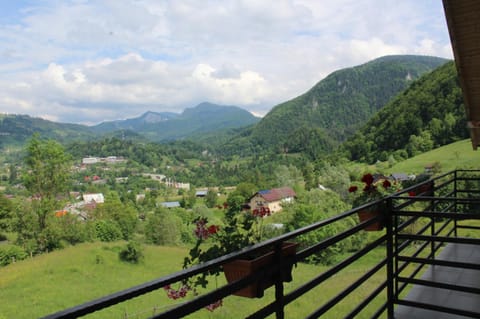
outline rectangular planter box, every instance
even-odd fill
[[[224,265],[223,266],[224,273],[228,282],[231,283],[254,273],[257,271],[269,266],[274,262],[274,252],[272,251],[268,253],[252,260],[242,259],[235,260]],[[262,298],[264,290],[272,286],[275,282],[275,278],[269,277],[271,278],[263,278],[235,292],[234,295],[252,298]],[[284,242],[282,248],[283,256],[291,256],[295,254],[298,244],[296,243]],[[292,279],[291,273],[293,265],[289,265],[288,269],[282,270],[282,282],[290,282]]]
[[[383,213],[384,212],[380,209],[376,210],[371,210],[359,211],[357,214],[359,218],[360,222],[363,222],[373,218]],[[384,227],[384,222],[382,218],[381,220],[369,225],[364,228],[365,231],[379,231],[383,229]]]

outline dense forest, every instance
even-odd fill
[[[405,89],[416,79],[423,74],[432,70],[447,61],[443,59],[433,57],[407,56],[389,56],[374,60],[366,64],[337,71],[331,74],[317,84],[304,94],[287,102],[275,106],[252,130],[251,137],[254,145],[258,144],[266,148],[275,148],[282,151],[291,152],[306,150],[315,155],[329,152],[337,145],[349,137],[394,96]]]
[[[365,126],[345,143],[346,156],[352,160],[359,160],[369,162],[374,162],[378,160],[387,160],[391,154],[398,160],[404,159],[456,141],[468,137],[468,132],[465,126],[466,121],[462,95],[454,62],[449,62],[415,82],[406,90],[397,96],[367,122]]]
[[[200,135],[231,129],[240,128],[257,123],[260,120],[247,111],[235,106],[230,106],[220,105],[204,102],[194,107],[185,109],[181,114],[169,113],[161,113],[147,112],[138,118],[111,122],[105,122],[92,127],[92,130],[97,133],[111,133],[120,130],[130,130],[145,137],[151,141],[162,142],[188,138],[196,141]]]

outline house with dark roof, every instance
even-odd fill
[[[180,202],[176,201],[171,201],[169,202],[162,202],[159,204],[163,207],[168,208],[174,208],[181,207]]]
[[[283,209],[282,204],[294,202],[293,201],[296,196],[294,190],[289,187],[282,187],[268,190],[263,190],[259,191],[252,196],[249,200],[249,205],[251,210],[252,210],[264,207],[268,207],[271,213],[279,212]]]
[[[410,180],[410,178],[407,174],[403,173],[392,173],[390,177],[390,179],[391,179],[396,182],[401,182],[405,181]]]
[[[196,197],[206,197],[208,192],[208,190],[197,190],[195,194]]]

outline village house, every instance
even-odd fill
[[[196,197],[198,197],[202,198],[207,196],[208,190],[197,190],[195,194]]]
[[[98,204],[103,204],[105,201],[104,195],[101,193],[86,193],[81,196],[82,200],[78,202],[74,203],[68,203],[62,210],[55,212],[55,217],[61,217],[68,213],[77,216],[83,220],[87,220],[88,216],[88,212],[96,208]],[[76,199],[80,199],[80,193],[76,192],[70,192],[70,196]]]
[[[294,202],[293,201],[296,195],[293,189],[289,187],[283,187],[267,190],[263,190],[259,191],[252,196],[249,200],[249,205],[251,210],[264,207],[268,207],[271,213],[279,212],[283,209],[282,204]]]
[[[161,202],[160,205],[161,207],[170,208],[176,208],[181,207],[180,202],[176,201],[171,201],[169,202]]]
[[[102,193],[91,193],[87,194],[83,194],[83,200],[85,209],[86,208],[92,209],[96,208],[97,204],[103,204],[104,202],[104,197]]]
[[[160,174],[155,174],[145,173],[141,175],[145,177],[149,177],[152,179],[164,184],[168,187],[174,188],[177,189],[181,189],[190,190],[190,183],[185,183],[177,182],[174,180],[170,178],[168,178],[164,175]]]
[[[395,182],[401,182],[411,180],[411,179],[407,174],[403,173],[392,173],[389,178]]]
[[[106,157],[101,157],[103,158],[97,157],[88,157],[82,158],[82,165],[90,165],[100,163],[106,163],[111,164],[122,163],[126,162],[126,159],[122,157],[113,156],[110,156]]]
[[[82,159],[82,164],[87,165],[91,164],[95,164],[99,162],[100,160],[99,158],[95,157],[86,157]]]

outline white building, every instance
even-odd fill
[[[93,193],[89,194],[83,194],[83,201],[87,204],[91,203],[95,203],[99,204],[104,203],[104,195],[101,193]]]
[[[99,162],[100,161],[99,158],[95,157],[87,157],[82,159],[82,164],[95,164]]]

